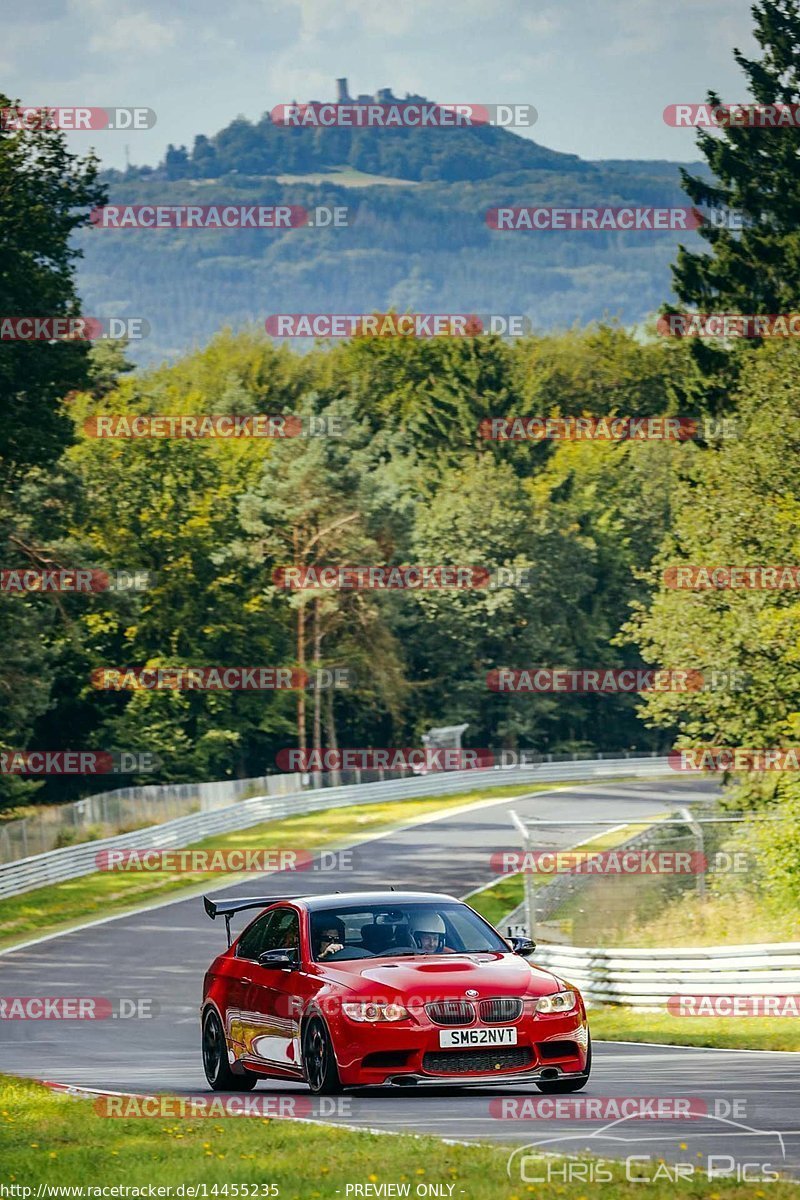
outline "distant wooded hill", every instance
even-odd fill
[[[218,328],[263,322],[269,314],[284,312],[354,312],[393,309],[433,312],[525,313],[537,329],[563,328],[612,315],[629,324],[640,320],[671,296],[669,266],[681,235],[665,232],[497,232],[486,227],[485,210],[498,205],[684,205],[677,164],[660,161],[591,162],[541,146],[533,140],[502,129],[289,129],[275,126],[266,115],[255,123],[240,117],[214,136],[197,135],[192,149],[170,147],[161,165],[106,172],[111,202],[348,205],[352,224],[346,229],[252,230],[92,230],[81,237],[86,256],[78,279],[87,314],[145,316],[153,330],[147,340],[131,347],[131,356],[141,363],[171,357],[206,341]],[[361,186],[357,172],[387,178],[387,185]],[[321,173],[313,182],[276,178]]]

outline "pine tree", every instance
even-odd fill
[[[683,302],[721,310],[774,313],[790,311],[800,300],[800,126],[759,128],[744,125],[725,128],[721,134],[699,129],[698,144],[716,179],[711,182],[682,170],[683,187],[697,205],[724,207],[741,213],[744,227],[741,232],[708,224],[701,226],[701,236],[709,243],[712,253],[693,253],[682,247],[674,271],[676,291]],[[763,0],[752,6],[756,38],[765,51],[761,60],[749,60],[737,49],[733,55],[746,74],[754,100],[760,105],[800,105],[800,6],[797,0]],[[720,105],[720,96],[709,92],[708,104]]]

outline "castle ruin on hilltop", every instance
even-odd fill
[[[336,79],[336,103],[348,105],[386,104],[414,104],[429,103],[428,98],[421,95],[408,93],[402,98],[394,96],[391,87],[378,89],[374,95],[360,94],[356,97],[349,96],[348,81],[346,77]],[[314,105],[319,104],[319,101],[311,100],[309,104]]]

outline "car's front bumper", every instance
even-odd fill
[[[578,1071],[565,1071],[558,1067],[542,1066],[532,1071],[524,1069],[495,1074],[473,1075],[459,1074],[398,1073],[385,1079],[385,1084],[398,1087],[434,1086],[496,1087],[506,1085],[531,1084],[558,1079],[566,1080],[584,1078],[586,1072]]]
[[[478,1086],[574,1078],[584,1075],[587,1067],[589,1034],[584,1009],[580,1008],[568,1014],[524,1016],[514,1023],[518,1040],[513,1050],[527,1051],[522,1062],[507,1065],[501,1047],[496,1055],[487,1047],[483,1062],[457,1064],[455,1060],[471,1057],[469,1051],[454,1051],[450,1054],[438,1044],[442,1026],[427,1021],[417,1013],[413,1022],[369,1026],[365,1025],[354,1030],[352,1021],[331,1030],[341,1081],[346,1086],[364,1086],[389,1084],[395,1086],[433,1085]],[[551,1053],[547,1043],[568,1043],[572,1049],[566,1053]]]

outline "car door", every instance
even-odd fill
[[[253,983],[255,968],[274,915],[274,910],[270,910],[257,918],[242,934],[237,942],[235,955],[231,962],[231,970],[227,994],[227,1009],[225,1015],[225,1025],[231,1047],[237,1058],[249,1057],[253,1034],[252,1023],[249,1013],[249,990]]]
[[[300,932],[298,911],[287,906],[272,910],[272,918],[261,940],[258,952],[282,949],[295,950],[297,965],[291,969],[251,963],[250,982],[245,991],[245,1012],[249,1038],[247,1057],[254,1065],[276,1067],[291,1071],[300,1071],[299,1025],[302,1008],[303,978],[300,968]]]

